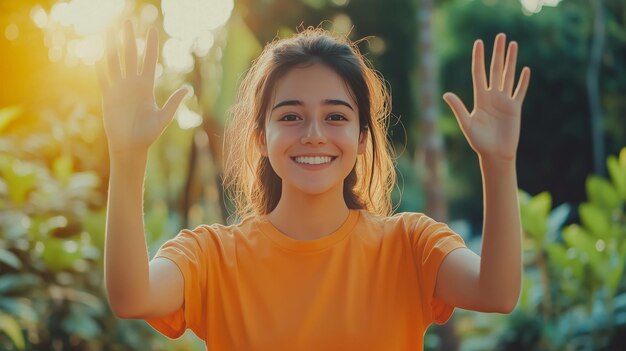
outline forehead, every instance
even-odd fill
[[[320,63],[316,63],[309,66],[292,68],[288,72],[278,79],[275,85],[273,103],[285,100],[300,100],[305,103],[318,103],[325,100],[332,99],[340,99],[349,102],[354,106],[356,105],[351,93],[350,89],[341,76],[328,66]]]

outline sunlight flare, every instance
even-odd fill
[[[198,56],[205,56],[213,46],[215,42],[213,31],[226,23],[230,17],[234,6],[233,0],[163,0],[161,5],[164,19],[163,28],[170,37],[164,44],[163,55],[166,65],[173,70],[181,72],[189,72],[193,67],[193,60],[192,53]]]
[[[48,49],[48,59],[53,62],[64,61],[67,66],[74,66],[80,63],[92,65],[101,58],[104,53],[103,33],[121,16],[128,4],[126,0],[110,0],[106,1],[88,0],[71,0],[54,3],[48,13],[39,5],[34,5],[30,12],[30,18],[34,25],[43,30],[45,34],[44,42]]]
[[[540,12],[543,6],[556,7],[562,1],[560,0],[521,0],[521,5],[522,3],[523,10],[527,11],[529,14],[538,13]]]

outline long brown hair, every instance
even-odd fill
[[[290,38],[276,40],[266,45],[262,53],[253,63],[238,89],[237,100],[231,111],[232,118],[225,131],[225,164],[223,184],[235,206],[235,214],[240,218],[253,214],[269,214],[280,201],[282,182],[271,166],[268,158],[261,155],[258,142],[264,138],[265,123],[276,81],[292,68],[304,66],[319,62],[333,69],[346,83],[358,107],[360,130],[369,134],[365,153],[358,156],[355,166],[344,181],[344,199],[349,209],[366,209],[379,215],[389,215],[392,211],[390,195],[396,180],[391,148],[386,136],[390,107],[390,96],[383,80],[360,53],[355,43],[344,37],[337,37],[322,29],[310,27]]]

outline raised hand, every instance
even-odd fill
[[[170,96],[163,108],[159,108],[156,104],[154,93],[155,79],[155,71],[158,54],[158,43],[157,32],[153,27],[148,34],[142,70],[138,71],[136,42],[132,23],[129,19],[124,26],[123,51],[118,55],[118,45],[114,31],[108,33],[106,49],[106,65],[102,61],[98,67],[98,75],[103,97],[103,110],[104,126],[108,141],[109,152],[113,154],[128,153],[145,153],[161,134],[173,118],[175,112],[187,92],[185,88],[179,89]]]
[[[474,110],[470,113],[457,95],[450,93],[444,94],[444,99],[452,109],[466,138],[474,151],[481,157],[490,157],[507,160],[514,160],[519,140],[521,113],[522,104],[529,84],[530,72],[529,67],[523,67],[517,87],[514,92],[515,72],[518,47],[516,42],[510,42],[505,56],[506,36],[501,33],[496,36],[492,59],[489,85],[486,78],[483,41],[477,40],[474,44],[472,60],[472,71],[474,94]]]

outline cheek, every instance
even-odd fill
[[[269,153],[275,152],[285,148],[292,142],[292,137],[286,133],[282,133],[274,131],[267,131],[266,141],[267,149]]]
[[[352,149],[356,150],[358,148],[359,138],[359,134],[357,129],[341,129],[343,130],[337,131],[335,140],[340,141],[343,148]]]

